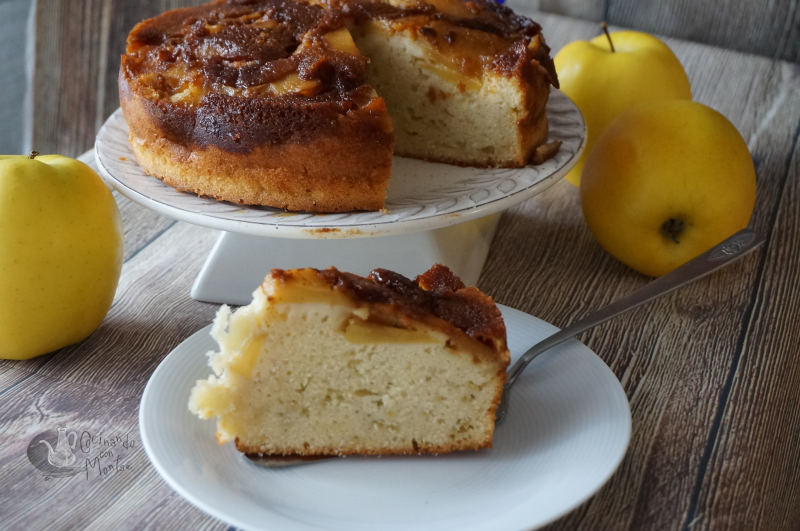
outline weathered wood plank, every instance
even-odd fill
[[[0,364],[0,396],[15,386],[20,384],[25,379],[30,376],[31,372],[28,368],[21,367],[14,362]]]
[[[736,360],[738,343],[752,299],[760,255],[754,255],[682,291],[585,334],[581,339],[604,359],[620,378],[631,402],[634,430],[630,450],[617,474],[595,498],[549,529],[679,529],[691,515],[708,509],[693,502],[698,482],[704,480],[703,457],[712,435],[718,405]],[[504,215],[479,285],[498,300],[562,326],[649,281],[613,260],[596,243],[583,222],[577,191],[565,182]],[[757,167],[759,194],[752,226],[765,233],[773,223],[771,213],[779,200],[786,171],[786,153],[792,152],[792,136],[800,120],[800,107],[785,95],[793,83],[795,66],[686,43],[668,40],[687,69],[696,99],[722,111],[749,141]],[[558,43],[559,17],[540,16],[549,43]],[[582,32],[573,21],[568,22],[571,37]],[[591,36],[594,25],[586,24],[583,31]],[[795,500],[800,486],[794,483]]]
[[[126,396],[71,382],[62,382],[38,375],[34,375],[4,394],[0,406],[0,438],[3,442],[3,451],[0,455],[2,478],[0,482],[0,511],[3,529],[141,529],[148,528],[177,529],[226,529],[225,525],[212,519],[183,500],[162,481],[150,464],[142,447],[138,429],[138,396]],[[47,430],[55,429],[62,424],[83,438],[85,453],[78,444],[73,451],[77,457],[76,466],[84,470],[73,477],[45,479],[42,473],[27,459],[27,447],[36,435]],[[84,433],[107,440],[119,436],[135,445],[124,448],[116,439],[113,448],[100,441],[91,444]],[[113,464],[122,465],[123,469],[103,474],[100,470]],[[101,452],[110,450],[114,455],[99,458]],[[163,522],[168,514],[170,523]]]
[[[118,107],[117,78],[120,56],[123,52],[128,33],[136,23],[172,8],[203,3],[199,0],[153,0],[130,2],[119,0],[36,0],[35,18],[34,67],[31,87],[33,100],[31,146],[41,152],[76,156],[90,148],[94,143],[95,134],[106,118]]]
[[[792,446],[797,440],[797,375],[793,366],[798,331],[792,325],[798,313],[797,160],[788,165],[786,158],[796,152],[800,107],[796,96],[797,66],[669,40],[690,75],[695,98],[716,108],[731,119],[749,142],[757,166],[759,195],[752,226],[763,231],[776,226],[770,247],[680,292],[583,335],[581,339],[610,365],[622,382],[631,403],[634,421],[631,447],[618,473],[595,497],[548,529],[639,529],[734,528],[743,521],[762,529],[796,529],[800,482],[795,469],[783,470],[781,465],[793,462]],[[13,441],[0,452],[0,515],[4,513],[7,484],[29,494],[11,500],[24,506],[65,508],[71,527],[225,527],[171,494],[142,456],[135,457],[147,471],[122,489],[109,484],[113,497],[101,493],[86,504],[62,490],[43,491],[17,447],[52,420],[80,424],[86,415],[98,418],[99,426],[135,426],[135,403],[154,367],[177,343],[210,321],[216,307],[189,300],[188,289],[216,234],[178,222],[127,261],[115,307],[103,327],[85,343],[33,362],[0,364],[0,436]],[[577,192],[564,182],[544,194],[508,212],[503,219],[479,285],[498,300],[561,326],[649,281],[612,259],[597,244],[583,223]],[[573,39],[596,36],[596,26],[551,15],[536,15],[554,49]],[[29,508],[9,521],[27,528],[61,525]],[[96,413],[88,399],[109,402],[108,413]],[[755,513],[751,520],[738,519],[746,510]],[[148,232],[144,220],[133,232]],[[26,440],[14,432],[31,431]],[[89,498],[95,491],[80,491]]]
[[[697,508],[690,529],[800,529],[800,469],[797,465],[797,449],[800,442],[800,367],[797,362],[800,355],[800,220],[800,144],[800,123],[790,135],[794,143],[785,160],[786,170],[770,236],[771,244],[763,266],[764,273],[754,301],[753,318],[740,340],[740,354],[720,418],[719,435],[709,452],[707,472],[698,495]],[[800,109],[800,77],[796,69],[785,104]],[[756,145],[769,140],[760,138],[753,141]],[[769,127],[788,125],[780,122]]]
[[[574,17],[586,20],[599,22],[605,20],[608,3],[609,0],[540,0],[538,7],[533,4],[528,3],[531,8],[540,10],[546,12],[560,15]]]
[[[32,134],[32,148],[44,153],[60,153],[73,156],[80,154],[93,144],[95,133],[96,102],[98,82],[100,74],[99,64],[106,38],[98,29],[103,28],[104,0],[54,0],[36,2],[35,12],[34,71],[31,84],[33,107]]]
[[[26,24],[31,6],[31,0],[0,0],[0,63],[3,69],[3,74],[0,78],[0,123],[4,124],[0,132],[0,154],[21,154],[24,147],[24,136],[20,134],[25,128],[24,103],[28,88],[25,74],[26,70]]]
[[[655,2],[640,2],[628,0],[608,0],[607,21],[612,24],[673,37],[788,61],[800,62],[800,10],[795,0],[777,0],[769,2],[755,2],[747,0],[720,0],[712,1],[674,0]]]
[[[628,0],[593,0],[589,1],[573,0],[510,0],[508,5],[525,10],[540,10],[547,13],[569,16],[596,22],[605,20],[609,23],[626,28],[672,37],[792,62],[800,62],[800,10],[794,0],[780,0],[772,2],[754,2],[747,0],[731,0],[698,2],[690,0],[673,0],[657,2],[640,2]]]

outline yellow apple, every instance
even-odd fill
[[[119,210],[109,189],[95,172],[82,162],[62,156],[50,155],[34,158],[23,156],[0,156],[0,359],[26,359],[53,351],[86,338],[98,327],[111,306],[120,274],[123,254],[123,234]]]
[[[676,99],[691,99],[690,84],[681,64],[673,53],[662,41],[648,34],[634,31],[621,31],[609,34],[615,48],[612,53],[607,35],[602,35],[590,41],[575,41],[562,48],[554,59],[562,91],[573,100],[583,114],[587,127],[587,144],[581,159],[565,178],[578,187],[585,161],[593,149],[595,143],[607,126],[624,111],[632,106],[646,101]]]
[[[700,254],[739,230],[747,226],[755,204],[756,182],[753,162],[745,142],[734,126],[720,113],[699,103],[683,100],[644,103],[628,110],[612,123],[600,137],[586,162],[580,186],[582,208],[589,228],[603,247],[620,261],[647,275],[660,276]]]

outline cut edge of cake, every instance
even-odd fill
[[[485,311],[484,330],[471,335],[446,319],[422,311],[400,292],[387,302],[385,289],[373,289],[363,278],[332,270],[303,269],[286,271],[274,270],[254,293],[254,302],[233,312],[223,305],[214,322],[212,333],[221,351],[208,353],[213,374],[206,380],[199,380],[191,393],[189,409],[201,418],[217,418],[217,440],[221,445],[233,439],[239,451],[271,455],[374,455],[436,453],[491,447],[496,411],[504,386],[509,358],[502,319],[491,299],[474,288],[451,289],[454,284],[427,282],[428,291],[439,289],[445,298],[464,298],[464,315]],[[426,287],[425,275],[417,278],[418,286]]]
[[[436,49],[412,27],[396,32],[373,21],[353,29],[352,34],[359,51],[370,59],[367,68],[367,81],[386,102],[395,137],[394,155],[462,166],[485,167],[523,167],[532,161],[535,149],[546,142],[548,133],[546,106],[549,96],[549,78],[542,75],[527,78],[514,74],[502,74],[489,68],[482,69],[476,76],[465,75],[436,62],[430,51]]]

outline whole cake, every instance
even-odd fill
[[[543,146],[547,133],[545,106],[551,84],[558,86],[555,71],[539,25],[490,0],[394,0],[388,4],[375,0],[233,0],[171,11],[138,24],[130,33],[119,76],[121,105],[130,129],[130,146],[144,170],[178,189],[233,202],[321,212],[382,209],[394,154],[453,164],[487,167],[519,167],[553,153],[553,146]]]
[[[366,278],[330,269],[273,270],[255,294],[253,302],[233,313],[224,305],[218,314],[211,332],[222,350],[208,354],[214,375],[199,381],[191,393],[189,409],[203,419],[217,417],[217,439],[220,445],[233,439],[239,451],[272,455],[327,455],[435,453],[491,447],[497,405],[501,396],[509,360],[503,319],[491,299],[475,288],[468,288],[445,267],[437,265],[414,281],[387,270],[375,270]]]

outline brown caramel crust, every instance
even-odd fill
[[[216,3],[172,11],[138,24],[129,35],[127,51],[121,62],[121,88],[143,97],[148,113],[169,140],[195,148],[214,146],[232,153],[246,153],[263,144],[308,143],[325,134],[336,134],[340,117],[368,107],[374,98],[365,83],[365,58],[329,49],[318,38],[295,54],[306,35],[330,27],[328,17],[322,8],[288,0],[264,0],[251,3]],[[319,85],[312,94],[289,93],[276,96],[267,91],[269,85],[291,73],[298,73],[301,79],[315,81]],[[171,96],[194,85],[203,97],[198,101],[184,103],[171,101]],[[362,135],[390,148],[393,141],[391,133],[370,130],[367,123]],[[212,33],[210,28],[223,28]]]
[[[366,81],[366,58],[335,50],[325,44],[322,36],[346,25],[370,20],[401,21],[403,29],[412,29],[445,55],[453,55],[469,76],[477,68],[489,68],[504,75],[521,77],[539,93],[546,92],[548,83],[558,86],[555,70],[539,25],[489,0],[457,1],[454,5],[466,13],[448,13],[442,0],[397,7],[374,0],[323,0],[318,6],[291,0],[218,1],[197,7],[174,10],[138,24],[129,35],[127,51],[121,62],[121,88],[144,98],[143,105],[166,139],[194,150],[212,146],[233,153],[247,153],[264,144],[310,143],[321,136],[337,134],[340,117],[368,108],[374,100]],[[266,92],[266,87],[292,73],[316,85],[311,93],[289,93],[276,96]],[[391,149],[393,139],[390,128],[371,129],[367,122],[362,133],[374,143]],[[199,101],[175,102],[170,98],[186,88],[196,86],[203,97]],[[489,48],[485,55],[467,53],[469,41],[475,41],[477,49]],[[538,105],[528,120],[541,120]]]
[[[240,452],[257,456],[273,456],[294,457],[320,458],[350,455],[401,455],[450,453],[456,451],[488,449],[492,447],[492,432],[485,434],[482,440],[469,443],[457,443],[440,445],[423,443],[411,444],[404,447],[362,449],[357,451],[351,448],[337,448],[332,446],[308,453],[298,452],[298,448],[288,447],[271,452],[264,448],[248,445],[240,441],[238,436],[235,440],[235,446]]]
[[[336,212],[356,210],[377,210],[383,207],[392,161],[391,143],[387,146],[365,140],[364,133],[371,131],[375,137],[387,136],[384,128],[392,126],[385,113],[374,115],[368,111],[360,111],[340,118],[337,134],[320,135],[314,143],[269,144],[258,146],[246,153],[235,154],[213,145],[200,149],[195,145],[187,145],[164,134],[158,122],[152,120],[151,102],[127,89],[127,82],[120,76],[121,103],[130,131],[130,145],[139,163],[147,172],[180,191],[194,193],[241,204],[267,205],[292,210]],[[342,149],[342,142],[348,143],[350,149]]]
[[[366,278],[350,273],[342,272],[333,267],[323,270],[315,270],[319,278],[334,289],[360,304],[388,307],[389,312],[382,312],[384,317],[395,315],[404,316],[436,326],[437,321],[447,323],[470,338],[487,346],[494,354],[496,359],[498,354],[508,362],[508,355],[506,343],[506,330],[499,310],[490,297],[473,287],[467,287],[445,266],[438,264],[413,281],[398,273],[385,269],[375,269]],[[283,282],[291,281],[293,277],[292,271],[273,269],[271,275],[273,279]],[[403,324],[401,319],[397,324]]]
[[[270,276],[276,282],[290,284],[304,278],[312,271],[321,282],[349,298],[358,306],[369,305],[369,321],[376,312],[379,319],[397,317],[397,325],[410,324],[401,318],[407,317],[424,323],[447,334],[450,338],[448,343],[462,352],[471,352],[475,363],[490,363],[495,369],[494,381],[497,385],[489,406],[486,411],[487,418],[494,420],[507,376],[506,372],[509,362],[509,355],[506,344],[506,330],[500,313],[492,299],[475,288],[465,286],[462,281],[445,266],[437,264],[413,281],[397,273],[384,269],[373,270],[366,278],[334,269],[272,270]],[[272,456],[285,456],[324,457],[348,455],[394,455],[431,454],[492,448],[493,421],[481,435],[477,434],[471,442],[462,441],[449,444],[434,444],[413,440],[403,446],[362,448],[353,445],[316,447],[312,450],[293,446],[282,447],[250,445],[236,438],[235,443],[238,450],[245,453]],[[465,350],[462,337],[471,343]],[[390,325],[394,323],[378,321]]]
[[[540,25],[528,18],[514,13],[511,9],[492,0],[420,0],[415,4],[397,7],[375,0],[326,0],[330,8],[339,9],[359,22],[366,20],[405,20],[404,28],[411,28],[441,49],[449,49],[457,55],[463,39],[470,39],[480,34],[497,36],[505,42],[502,51],[494,50],[487,59],[492,70],[509,75],[517,71],[521,60],[530,66],[526,79],[531,80],[540,65],[548,82],[558,89],[559,85],[553,60],[550,56],[550,48],[546,45]],[[540,44],[532,51],[527,47],[535,38]]]

